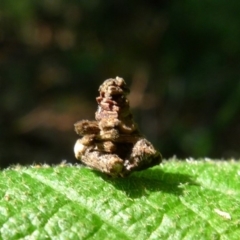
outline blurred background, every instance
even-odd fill
[[[74,162],[73,147],[78,137],[74,132],[73,124],[82,119],[93,119],[97,106],[95,99],[98,94],[98,87],[107,78],[123,77],[131,89],[130,100],[135,119],[144,135],[155,144],[166,159],[175,155],[179,158],[194,157],[192,158],[207,157],[222,159],[240,156],[240,1],[208,0],[158,1],[128,0],[44,0],[40,1],[26,0],[0,0],[0,166],[5,167],[11,164],[49,163]]]

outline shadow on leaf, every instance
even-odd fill
[[[111,184],[116,188],[124,192],[127,196],[132,198],[136,198],[149,195],[152,192],[165,192],[170,194],[179,195],[183,195],[184,185],[193,185],[198,186],[199,184],[193,181],[191,175],[177,173],[173,173],[165,172],[157,167],[153,169],[149,169],[144,171],[134,173],[128,177],[124,178],[112,178],[102,173],[96,172],[96,174],[100,175],[104,180]]]

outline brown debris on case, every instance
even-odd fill
[[[158,164],[161,162],[161,154],[154,148],[152,144],[143,137],[140,133],[130,111],[128,99],[126,97],[129,92],[129,90],[124,80],[117,76],[115,79],[109,79],[103,82],[99,89],[100,96],[96,98],[98,105],[98,109],[95,114],[96,121],[82,120],[74,124],[75,130],[82,138],[77,140],[74,149],[76,158],[88,166],[92,168],[105,173],[114,177],[119,176],[123,177],[129,175],[131,172],[145,169]]]

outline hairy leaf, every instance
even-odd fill
[[[152,239],[239,239],[240,233],[240,164],[236,162],[195,161],[191,160],[182,162],[170,160],[159,166],[141,172],[137,172],[126,178],[118,178],[114,179],[81,166],[61,165],[54,167],[45,166],[19,167],[3,170],[0,174],[0,239],[7,239]]]

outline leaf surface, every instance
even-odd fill
[[[240,164],[236,162],[190,161],[176,161],[170,160],[159,166],[140,172],[136,172],[127,178],[113,179],[84,167],[78,166],[61,165],[54,167],[45,166],[19,167],[3,170],[0,174],[0,194],[1,198],[0,207],[0,239],[123,239],[228,239],[239,239],[240,233]]]

